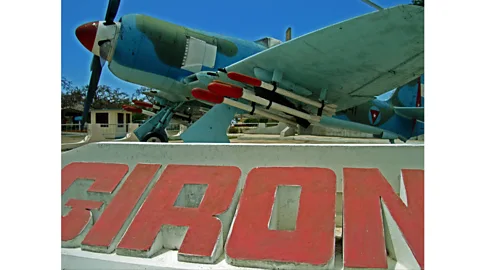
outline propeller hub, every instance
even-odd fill
[[[78,27],[75,32],[77,38],[80,42],[87,50],[92,51],[94,47],[99,23],[99,21],[94,21],[96,22],[92,22],[86,23]]]

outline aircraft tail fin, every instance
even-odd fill
[[[423,134],[424,130],[423,126],[424,118],[424,100],[422,92],[422,87],[424,83],[424,75],[422,74],[421,76],[396,89],[392,95],[389,100],[390,104],[393,105],[395,113],[399,116],[408,119],[412,121],[412,136],[417,136]]]
[[[393,106],[398,107],[424,107],[424,100],[422,91],[424,82],[424,75],[421,76],[413,80],[402,86],[395,89],[393,94],[389,99],[389,101]]]

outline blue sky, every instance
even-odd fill
[[[186,0],[182,1],[164,1],[154,0],[144,1],[122,0],[116,19],[126,14],[137,13],[144,14],[174,23],[201,30],[242,38],[248,40],[254,40],[269,36],[283,40],[286,28],[292,27],[292,38],[350,18],[374,11],[375,10],[360,0],[337,0],[333,1],[315,0],[284,1],[276,0],[263,0],[221,1],[217,0],[203,1]],[[85,85],[89,82],[92,54],[79,43],[74,34],[76,27],[84,23],[104,19],[106,8],[109,1],[97,0],[62,0],[62,12],[61,39],[62,43],[61,60],[61,74],[77,85]],[[102,75],[99,83],[131,93],[140,86],[120,80],[112,75],[106,64],[102,71]],[[383,7],[394,6],[400,4],[409,4],[410,0],[377,0],[373,2]]]

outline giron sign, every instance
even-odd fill
[[[399,197],[378,168],[343,168],[343,192],[336,193],[336,173],[329,168],[313,167],[257,167],[248,172],[244,185],[241,180],[241,169],[235,166],[182,165],[138,164],[129,172],[128,164],[85,162],[73,162],[62,168],[62,248],[80,248],[85,251],[116,254],[122,256],[153,258],[167,250],[178,250],[178,261],[205,264],[216,264],[224,253],[228,264],[235,266],[294,269],[318,267],[332,269],[335,263],[335,230],[336,206],[338,195],[343,193],[343,211],[342,262],[345,268],[389,268],[387,254],[409,269],[424,268],[424,171],[417,169],[403,169],[399,172],[401,188]]]

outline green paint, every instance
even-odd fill
[[[238,50],[237,46],[232,42],[225,39],[218,38],[206,35],[187,28],[185,28],[187,35],[204,41],[209,44],[217,46],[217,50],[221,53],[229,57],[233,57],[237,54]]]
[[[183,27],[153,18],[145,15],[136,15],[136,25],[139,30],[146,35],[153,44],[158,58],[166,64],[172,66],[179,68],[181,67],[185,51],[186,41],[185,29]]]
[[[238,51],[237,46],[232,42],[227,40],[206,35],[190,29],[151,17],[144,15],[136,15],[136,25],[139,30],[146,35],[153,44],[157,55],[165,64],[179,68],[181,67],[185,51],[187,35],[204,41],[209,44],[217,46],[217,51],[227,56],[231,57],[236,55]]]

